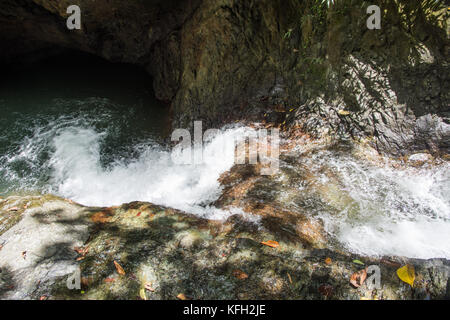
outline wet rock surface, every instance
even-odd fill
[[[369,258],[317,247],[303,242],[301,236],[279,237],[282,234],[239,216],[232,216],[225,222],[204,220],[179,211],[150,204],[137,202],[109,208],[87,208],[66,200],[51,196],[9,197],[0,203],[0,214],[2,218],[11,206],[23,205],[16,213],[21,217],[0,236],[0,298],[6,299],[175,299],[181,293],[191,299],[449,299],[448,291],[450,263],[443,259],[421,260],[397,257]],[[348,282],[353,274],[370,265],[379,266],[381,274],[381,288],[369,288],[369,281],[356,289]],[[416,280],[413,289],[397,277],[396,270],[408,262],[416,269]],[[67,281],[80,270],[80,289],[68,289]],[[278,247],[271,247],[260,243],[269,240],[278,241]],[[355,258],[365,265],[354,263]]]
[[[404,1],[402,5],[395,1],[382,1],[383,27],[379,30],[369,30],[366,26],[367,15],[364,1],[337,3],[329,8],[325,5],[319,6],[313,1],[281,0],[247,1],[243,0],[137,1],[87,1],[5,0],[0,5],[0,41],[4,49],[0,54],[0,60],[6,62],[23,59],[38,59],[66,49],[79,50],[97,55],[114,62],[133,63],[144,68],[152,75],[156,97],[170,104],[173,115],[173,125],[189,127],[192,121],[202,120],[209,128],[239,119],[267,118],[290,127],[299,125],[312,134],[319,135],[324,131],[343,137],[371,137],[378,151],[399,156],[427,150],[435,154],[449,153],[450,130],[449,126],[448,29],[444,27],[447,16],[437,21],[438,11],[430,16],[417,6],[418,2]],[[74,4],[82,7],[82,30],[66,30],[67,7]],[[404,21],[403,16],[418,15],[417,19]],[[294,112],[287,114],[276,111],[280,107]]]
[[[422,16],[415,25],[405,25],[394,1],[387,1],[382,30],[367,30],[365,10],[344,1],[333,9],[319,8],[313,13],[310,1],[279,0],[107,1],[89,1],[3,0],[0,5],[0,58],[2,62],[37,60],[65,50],[80,50],[114,61],[139,65],[151,74],[157,98],[170,103],[176,125],[188,126],[192,120],[204,120],[207,128],[241,119],[266,121],[287,130],[299,139],[286,148],[305,148],[303,154],[316,151],[308,136],[339,141],[360,140],[383,152],[406,158],[407,162],[416,167],[432,165],[436,158],[449,153],[450,139],[448,104],[448,34]],[[358,210],[351,197],[340,189],[338,180],[324,165],[325,184],[311,174],[307,163],[299,162],[296,155],[287,152],[280,157],[283,165],[279,174],[271,177],[261,176],[259,166],[237,166],[220,178],[224,193],[214,204],[220,208],[240,207],[248,216],[235,215],[223,222],[205,220],[173,209],[137,202],[109,208],[89,208],[52,196],[18,196],[0,200],[0,299],[175,299],[180,294],[195,299],[450,299],[449,262],[443,259],[421,260],[399,257],[369,258],[335,248],[321,221],[310,211],[317,206],[338,213],[347,207],[350,213]],[[370,265],[379,266],[381,274],[381,289],[370,289],[367,283],[356,289],[350,283],[350,276]],[[65,23],[67,6],[77,3],[82,9],[82,29],[68,33]],[[415,266],[416,281],[413,289],[397,277],[396,270],[405,263]],[[68,289],[67,279],[80,273],[80,289]],[[376,161],[378,153],[362,152],[370,161]],[[270,239],[280,244],[274,248],[260,243]],[[312,197],[304,197],[298,186],[307,188]]]

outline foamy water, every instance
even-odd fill
[[[316,213],[325,223],[326,230],[351,251],[368,255],[397,255],[420,258],[450,257],[450,167],[448,163],[429,168],[417,168],[395,169],[388,165],[379,167],[354,158],[349,153],[325,151],[301,161],[314,176],[316,186],[305,190],[317,195],[317,190],[327,190],[331,184],[338,191],[333,200],[321,195],[326,206],[317,206]]]
[[[146,137],[114,147],[116,138],[120,136],[122,117],[105,109],[95,116],[84,112],[60,116],[53,119],[38,119],[28,125],[27,133],[14,149],[0,156],[0,166],[2,193],[16,192],[24,189],[53,193],[89,206],[110,206],[135,201],[146,201],[182,210],[207,218],[223,220],[236,213],[243,214],[239,208],[226,211],[210,206],[220,195],[221,188],[217,178],[233,166],[235,158],[233,143],[252,129],[241,127],[223,129],[203,146],[205,158],[209,160],[197,165],[182,165],[173,161],[171,150]],[[300,154],[298,168],[313,176],[313,182],[299,184],[298,193],[316,200],[319,190],[327,190],[327,186],[333,185],[347,199],[343,207],[328,199],[328,194],[321,194],[324,203],[308,209],[306,213],[322,219],[329,234],[352,252],[368,255],[398,255],[421,258],[450,257],[450,173],[448,163],[434,168],[413,169],[393,169],[389,166],[377,167],[353,158],[349,153],[325,151],[304,157]]]
[[[204,154],[217,154],[215,161],[206,161],[202,164],[194,165],[177,164],[172,158],[172,153],[153,143],[138,146],[140,153],[139,157],[129,162],[117,161],[107,168],[102,167],[100,163],[100,142],[102,135],[90,129],[68,128],[55,137],[52,142],[55,151],[49,163],[52,169],[52,185],[56,187],[56,192],[86,205],[95,206],[102,206],[115,205],[133,201],[147,201],[157,204],[168,206],[210,218],[221,219],[228,217],[230,213],[207,206],[220,196],[220,186],[218,180],[221,174],[231,168],[234,163],[234,148],[229,148],[228,140],[232,141],[242,134],[244,128],[228,130],[213,138],[211,142],[204,146]]]
[[[110,137],[113,127],[100,131],[92,126],[90,120],[85,117],[75,118],[62,117],[42,127],[37,126],[32,136],[26,137],[16,153],[4,155],[2,172],[12,181],[30,190],[37,189],[62,196],[88,206],[112,206],[134,201],[146,201],[179,209],[207,218],[222,220],[236,213],[241,213],[241,210],[224,211],[208,205],[219,197],[221,189],[218,180],[221,174],[230,169],[234,163],[234,142],[239,140],[249,128],[236,128],[223,130],[203,145],[204,162],[200,164],[180,164],[170,150],[160,145],[151,139],[129,146],[122,154],[136,154],[136,157],[106,157],[110,160],[104,165],[102,149]],[[28,177],[20,177],[20,172],[15,170],[15,163],[27,163],[35,173]],[[45,153],[48,158],[43,161],[38,161]]]

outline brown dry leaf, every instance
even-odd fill
[[[180,293],[181,294],[177,295],[177,298],[180,300],[190,300],[184,295],[186,294]]]
[[[358,276],[358,272],[357,272],[353,274],[352,275],[350,279],[350,283],[355,287],[359,287],[360,286],[357,281]]]
[[[365,281],[367,277],[367,268],[366,268],[352,274],[351,279],[350,277],[350,282],[353,286],[357,288],[361,286]]]
[[[86,258],[84,257],[86,256],[81,256],[77,258],[76,257],[76,261],[80,261]]]
[[[271,247],[275,248],[279,247],[279,243],[277,241],[269,240],[268,241],[262,242],[261,243],[261,244]]]
[[[360,271],[360,285],[364,285],[363,284],[365,281],[367,277],[367,268]]]
[[[124,270],[119,263],[114,260],[115,261],[113,261],[117,271],[120,275],[124,275],[126,274]]]
[[[43,300],[47,300],[47,297],[44,295],[42,296],[38,299],[42,301]]]
[[[113,278],[107,278],[103,280],[105,281],[104,282],[108,283],[115,282],[115,279]]]
[[[103,224],[109,222],[114,214],[111,208],[108,208],[101,211],[95,213],[90,217],[93,222],[99,224]]]
[[[332,259],[328,257],[325,259],[325,263],[328,265],[330,265],[332,263]]]
[[[401,267],[401,264],[397,262],[385,259],[381,259],[381,263],[394,267],[399,268]]]
[[[145,289],[151,292],[153,292],[156,290],[152,288],[152,283],[146,283],[144,286]]]
[[[88,253],[89,249],[89,246],[85,247],[74,247],[74,251],[75,251],[79,254],[83,256],[84,256]]]
[[[241,280],[247,279],[248,277],[248,275],[244,272],[240,270],[239,271],[238,269],[233,271],[233,276]]]
[[[287,273],[290,284],[294,283],[292,281],[292,279],[289,273]]]
[[[8,211],[6,212],[17,211],[20,209],[17,207],[13,207],[6,210]]]

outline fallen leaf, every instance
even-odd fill
[[[139,292],[141,299],[146,300],[147,300],[146,292],[144,288],[140,289],[140,292]]]
[[[20,209],[17,207],[13,207],[6,210],[8,211],[6,212],[17,211]]]
[[[287,273],[290,284],[294,283],[292,281],[292,279],[289,273]]]
[[[45,300],[48,298],[44,295],[42,296],[41,296],[39,300],[42,300],[40,301]]]
[[[102,210],[93,214],[90,218],[94,223],[99,224],[104,224],[110,222],[111,219],[114,214],[113,210],[109,208]]]
[[[356,259],[352,261],[354,262],[353,263],[359,264],[362,265],[366,265],[361,261]]]
[[[117,263],[114,259],[114,264],[118,273],[121,275],[125,275],[126,274],[124,270],[119,263]]]
[[[89,249],[89,246],[85,247],[74,247],[74,251],[75,251],[79,254],[83,256],[84,256],[88,253]]]
[[[279,243],[277,241],[269,240],[268,241],[262,242],[261,243],[261,244],[271,247],[275,248],[279,247]]]
[[[238,269],[233,271],[233,276],[241,280],[247,279],[248,277],[248,275],[244,272],[240,270],[239,271]]]
[[[408,283],[412,287],[413,287],[415,279],[415,270],[414,266],[408,264],[398,269],[397,272],[398,277],[404,282]]]
[[[351,279],[350,277],[350,282],[353,286],[357,288],[361,286],[363,284],[367,277],[367,268],[366,268],[352,274]]]
[[[328,257],[328,258],[325,259],[325,263],[328,265],[330,265],[332,263],[332,259]]]
[[[348,111],[344,110],[340,110],[339,109],[338,114],[345,116],[349,115],[351,113]]]
[[[364,285],[363,284],[365,281],[367,277],[367,268],[360,271],[360,285]]]
[[[104,282],[110,283],[115,281],[115,279],[113,278],[107,278],[103,280],[105,281]]]
[[[26,204],[22,207],[25,209],[29,208],[28,207],[28,205]]]
[[[139,212],[137,215],[138,218],[140,216],[142,212]]]
[[[397,262],[392,261],[385,259],[381,259],[381,263],[391,266],[398,268],[402,267],[401,266],[401,264]]]
[[[80,261],[86,258],[84,257],[86,256],[81,256],[77,258],[76,257],[76,261]]]
[[[181,294],[177,295],[177,298],[180,300],[190,300],[184,295],[186,294],[180,293]]]
[[[153,292],[156,290],[152,288],[152,283],[146,283],[144,286],[145,289],[151,292]]]

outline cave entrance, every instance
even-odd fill
[[[162,139],[167,137],[170,126],[169,109],[168,105],[156,99],[152,87],[152,78],[143,69],[131,64],[112,63],[93,55],[76,51],[64,51],[63,53],[31,63],[2,66],[2,77],[0,81],[0,107],[8,122],[15,120],[10,116],[21,114],[30,118],[48,115],[48,117],[86,111],[91,116],[120,117],[122,122],[128,122],[130,127],[129,135],[134,135],[138,139],[142,136],[151,136],[156,139]],[[97,109],[97,112],[88,109]]]

